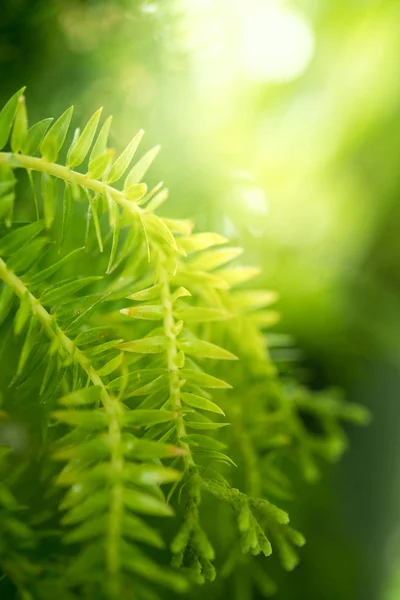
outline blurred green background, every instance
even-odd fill
[[[68,105],[75,104],[75,125],[81,124],[101,105],[114,116],[114,143],[121,149],[141,126],[146,130],[144,149],[161,142],[163,150],[150,176],[150,184],[164,179],[172,195],[164,210],[169,216],[194,217],[199,228],[215,229],[245,246],[247,262],[263,267],[262,284],[279,291],[282,320],[276,330],[290,333],[301,350],[296,371],[312,387],[341,386],[350,400],[367,404],[374,413],[374,423],[365,430],[349,431],[351,448],[340,465],[327,472],[319,484],[299,490],[302,500],[293,506],[293,522],[308,535],[301,566],[281,580],[278,600],[397,600],[400,596],[400,283],[400,2],[396,0],[155,0],[1,0],[0,5],[0,104],[25,83],[31,120],[60,114]]]

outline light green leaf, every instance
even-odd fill
[[[20,334],[24,328],[27,322],[32,311],[30,295],[27,290],[20,302],[20,306],[15,317],[14,324],[14,331],[16,335]]]
[[[106,274],[110,274],[115,266],[114,262],[118,247],[120,230],[120,222],[119,218],[116,218],[114,224],[112,228],[113,235],[112,240],[112,244],[108,264]],[[119,211],[118,214],[119,216]]]
[[[36,123],[28,129],[26,138],[22,146],[22,153],[29,156],[34,156],[34,155],[38,149],[39,145],[50,125],[54,118],[46,118]]]
[[[158,410],[154,410],[137,409],[125,412],[124,414],[124,421],[125,425],[134,426],[150,426],[155,425],[159,423],[163,423],[168,422],[176,418],[176,413],[172,411]]]
[[[134,202],[138,201],[140,199],[146,194],[147,190],[147,185],[144,183],[138,183],[140,184],[135,184],[130,186],[129,188],[125,188],[125,193],[128,199]]]
[[[156,285],[134,293],[128,296],[127,295],[127,299],[132,299],[138,301],[144,301],[151,300],[155,298],[159,298],[160,296],[161,284],[156,284]]]
[[[222,265],[235,259],[243,253],[243,248],[229,247],[205,252],[193,259],[190,264],[190,267],[195,270],[202,271],[207,271],[212,270]]]
[[[71,393],[62,397],[57,401],[64,406],[78,407],[93,404],[99,404],[100,400],[101,392],[102,388],[98,386],[93,386],[84,388]]]
[[[173,516],[173,511],[170,506],[151,495],[140,491],[124,488],[124,502],[127,507],[133,511],[149,515],[162,516]]]
[[[229,384],[224,381],[200,371],[189,369],[182,369],[180,372],[182,378],[186,380],[191,384],[201,387],[210,388],[232,388]]]
[[[25,87],[23,87],[13,95],[2,109],[0,113],[0,150],[2,150],[6,144],[8,140],[14,119],[17,109],[18,102],[20,97],[25,91]]]
[[[184,297],[189,297],[192,295],[191,294],[187,289],[183,287],[179,287],[172,295],[171,297],[171,301],[174,302],[179,298]]]
[[[138,485],[153,486],[157,486],[177,481],[181,478],[181,473],[173,469],[155,465],[147,464],[149,465],[141,465],[129,463],[125,463],[124,468],[124,478]]]
[[[107,183],[112,183],[120,179],[127,169],[132,159],[143,136],[144,132],[143,130],[140,130],[117,159],[111,168],[109,173],[107,177]],[[132,185],[138,182],[130,182],[127,188],[128,188]]]
[[[120,354],[116,356],[109,361],[104,365],[97,371],[98,375],[102,377],[104,376],[108,376],[109,375],[121,366],[123,358],[123,353],[120,353]]]
[[[224,269],[218,270],[215,274],[227,282],[228,285],[233,286],[238,285],[254,278],[260,274],[261,269],[254,267],[246,267],[239,266],[235,267],[231,267]]]
[[[71,225],[72,214],[73,206],[73,195],[71,186],[67,181],[65,184],[63,199],[63,209],[62,222],[61,245],[62,245],[69,230]]]
[[[124,351],[131,352],[146,354],[150,353],[150,354],[163,352],[166,349],[167,339],[165,336],[154,336],[123,343],[118,346],[118,348]]]
[[[197,339],[190,339],[186,340],[179,340],[178,345],[181,350],[190,355],[202,358],[206,358],[228,360],[237,360],[237,357],[230,352],[220,347],[209,342]]]
[[[23,246],[28,243],[44,230],[45,226],[43,221],[36,221],[34,222],[23,226],[9,233],[2,238],[0,242],[0,255],[7,256],[12,254]]]
[[[44,211],[44,219],[46,228],[49,229],[53,223],[55,212],[56,197],[55,190],[55,178],[44,172],[42,174],[42,191]]]
[[[266,307],[274,303],[278,300],[279,296],[276,292],[272,291],[258,290],[245,291],[235,292],[232,296],[232,300],[236,308],[248,310],[256,310],[260,308]]]
[[[88,173],[88,177],[94,179],[100,179],[107,171],[112,161],[115,154],[115,149],[108,149],[102,154],[98,156],[90,162],[90,165]]]
[[[63,266],[71,260],[77,254],[82,252],[83,248],[77,248],[68,254],[58,261],[54,263],[48,267],[40,271],[29,277],[29,285],[32,286],[47,280]]]
[[[209,400],[194,394],[189,393],[181,392],[181,398],[183,402],[189,406],[200,409],[220,414],[225,415],[225,414],[219,406]]]
[[[67,157],[67,165],[70,169],[80,165],[84,160],[88,152],[93,141],[101,114],[103,108],[99,108],[91,117],[77,140],[71,145]]]
[[[157,210],[168,198],[168,190],[164,189],[154,196],[154,198],[149,202],[145,208],[145,212],[153,212]]]
[[[185,420],[186,426],[192,429],[197,430],[213,430],[228,426],[231,424],[229,423],[218,423],[210,421],[205,421],[203,422],[199,421],[195,421]]]
[[[203,250],[212,246],[226,243],[228,239],[216,233],[208,232],[203,233],[194,234],[189,237],[179,239],[179,245],[188,253]]]
[[[11,146],[12,152],[16,153],[20,151],[26,139],[28,127],[27,114],[25,100],[25,98],[22,94],[18,99],[18,100],[15,118],[12,132],[11,137]]]
[[[107,148],[107,141],[112,120],[112,116],[109,116],[104,123],[101,129],[90,155],[89,164],[89,171],[91,171],[93,167],[93,162],[99,157],[104,154]]]
[[[40,145],[40,150],[43,157],[50,162],[55,162],[61,149],[66,137],[71,120],[73,111],[73,106],[72,106],[66,110],[52,126],[45,136]]]
[[[146,153],[134,166],[131,170],[126,179],[124,186],[124,191],[128,190],[131,186],[141,182],[143,177],[151,165],[155,158],[159,152],[161,146],[157,145]]]
[[[193,222],[191,220],[162,218],[163,222],[167,225],[171,232],[178,233],[183,234],[181,235],[189,236],[194,226]]]
[[[123,440],[123,450],[125,455],[136,460],[151,460],[157,458],[165,458],[186,455],[188,452],[177,446],[141,438],[137,438],[131,434],[125,434]]]
[[[55,419],[69,425],[80,427],[90,430],[99,429],[103,429],[108,426],[109,418],[108,414],[102,410],[81,410],[77,411],[71,410],[62,410],[58,411],[54,411],[52,415]]]
[[[178,251],[178,248],[176,240],[174,236],[161,218],[151,213],[147,213],[143,217],[145,225],[152,233],[156,237],[163,241],[169,246]]]
[[[211,450],[215,450],[217,451],[225,448],[226,446],[225,444],[206,435],[198,434],[188,434],[181,439],[191,446],[202,447]]]
[[[41,297],[41,303],[47,305],[60,304],[68,301],[74,294],[88,285],[103,278],[100,276],[89,276],[63,284],[57,284],[46,289]]]
[[[142,319],[147,320],[161,320],[164,315],[164,307],[160,305],[144,305],[146,306],[128,307],[130,308],[121,309],[121,313],[128,315],[134,318]]]

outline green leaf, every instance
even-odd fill
[[[147,320],[161,320],[164,315],[164,307],[160,305],[144,305],[146,306],[128,307],[130,308],[121,309],[121,313],[125,314],[134,318],[142,319]]]
[[[62,245],[69,230],[71,225],[72,214],[73,206],[73,197],[71,185],[67,181],[64,188],[63,203],[62,228],[60,245]]]
[[[153,234],[156,237],[160,240],[165,242],[168,246],[178,251],[178,248],[176,240],[174,236],[161,218],[151,213],[146,213],[143,217],[145,225]]]
[[[28,126],[26,106],[25,102],[25,98],[22,94],[18,99],[17,107],[16,112],[11,139],[11,146],[12,152],[16,153],[20,151],[26,139]]]
[[[213,430],[228,426],[230,423],[224,423],[208,421],[201,422],[199,421],[193,421],[185,420],[186,426],[195,430]]]
[[[136,541],[144,542],[157,548],[164,548],[164,543],[162,537],[157,531],[146,524],[143,520],[136,516],[129,514],[124,514],[122,520],[122,528],[124,535]]]
[[[96,236],[100,252],[103,252],[103,243],[100,224],[97,210],[98,206],[98,202],[101,196],[97,195],[93,198],[89,195],[88,196],[91,208],[92,216],[95,228]]]
[[[226,446],[225,444],[208,436],[200,434],[187,434],[182,440],[186,442],[191,446],[195,446],[208,449],[217,451],[225,448]]]
[[[73,106],[72,106],[66,110],[52,126],[45,136],[40,145],[40,150],[43,157],[49,162],[55,162],[62,147],[66,137],[71,120],[73,111]]]
[[[162,410],[146,410],[136,409],[124,413],[124,421],[125,425],[134,426],[150,426],[155,425],[159,423],[163,423],[168,422],[176,418],[175,412]]]
[[[186,219],[168,219],[170,218],[161,218],[165,224],[169,228],[171,232],[177,233],[188,236],[191,232],[194,226],[193,221]]]
[[[146,212],[153,212],[157,210],[168,198],[169,194],[167,189],[164,189],[154,196],[154,197],[147,205],[144,210]]]
[[[190,355],[202,358],[206,358],[228,360],[237,360],[237,357],[230,352],[220,347],[209,342],[197,339],[190,339],[186,340],[178,340],[178,347],[186,353]]]
[[[107,520],[106,516],[98,516],[85,522],[81,525],[75,528],[63,537],[63,542],[67,544],[83,542],[100,536],[104,534],[107,529]]]
[[[212,270],[222,265],[235,259],[243,253],[243,248],[229,247],[205,252],[200,255],[191,261],[190,266],[192,269],[200,271],[207,271]]]
[[[160,284],[156,284],[156,285],[134,293],[128,296],[127,295],[127,299],[132,299],[138,301],[146,301],[161,297],[160,296],[161,286]]]
[[[14,331],[16,335],[20,334],[24,328],[30,316],[32,310],[31,305],[30,295],[27,290],[20,302],[20,306],[14,320]]]
[[[176,470],[162,466],[147,464],[149,465],[141,465],[130,463],[125,463],[124,468],[124,478],[138,485],[153,486],[157,486],[177,481],[181,478],[181,474]]]
[[[173,511],[170,506],[151,495],[143,492],[131,489],[124,489],[124,502],[127,507],[133,511],[149,515],[162,516],[173,516]]]
[[[174,445],[161,443],[156,441],[141,438],[137,438],[131,434],[124,434],[123,441],[123,454],[136,460],[151,460],[157,458],[164,458],[181,456],[187,454],[187,452],[181,448]]]
[[[188,253],[203,250],[212,246],[226,243],[228,239],[218,234],[210,232],[205,232],[192,235],[186,238],[179,238],[179,245]]]
[[[17,375],[21,374],[28,359],[32,351],[36,336],[37,330],[37,324],[36,319],[32,316],[30,319],[28,330],[25,339],[20,355],[18,364],[17,369]]]
[[[112,373],[120,367],[122,363],[123,357],[123,353],[120,353],[109,361],[104,365],[97,371],[98,375],[102,377],[110,375]]]
[[[6,256],[11,255],[20,248],[26,244],[27,244],[44,230],[45,226],[43,221],[35,221],[33,223],[20,227],[4,236],[0,243],[0,255]]]
[[[0,112],[0,150],[2,150],[6,144],[8,140],[14,119],[17,109],[18,102],[20,97],[25,91],[25,87],[23,87],[15,93],[5,105]]]
[[[256,310],[270,305],[276,302],[279,297],[277,293],[273,291],[257,290],[251,290],[247,291],[243,291],[232,293],[232,300],[235,306],[235,308],[249,310]]]
[[[246,267],[239,266],[218,270],[215,274],[226,281],[229,286],[235,286],[248,281],[254,278],[260,274],[261,270],[256,267]]]
[[[229,384],[224,381],[200,371],[189,369],[182,369],[180,372],[182,378],[186,380],[191,384],[201,387],[210,388],[232,388]]]
[[[9,267],[16,273],[24,273],[35,263],[39,261],[48,249],[50,241],[47,237],[39,237],[34,240],[28,245],[23,247],[14,253],[12,257],[9,260]]]
[[[216,413],[221,414],[225,416],[225,414],[219,406],[209,400],[194,394],[189,393],[181,392],[181,398],[183,402],[189,406]]]
[[[102,429],[108,427],[109,418],[108,414],[102,410],[81,410],[77,411],[71,410],[54,411],[52,415],[55,419],[69,425],[80,427],[91,430],[98,429]]]
[[[100,513],[102,513],[108,508],[110,500],[107,493],[98,494],[98,493],[88,497],[81,503],[75,506],[63,517],[61,522],[66,525],[72,525],[83,521],[87,521],[88,518]]]
[[[127,177],[124,186],[124,190],[127,191],[132,186],[142,181],[143,177],[151,165],[160,150],[160,146],[158,145],[153,148],[146,153],[134,166]]]
[[[112,272],[115,258],[117,252],[119,239],[120,227],[120,221],[117,217],[114,221],[114,225],[112,228],[113,234],[112,241],[112,245],[110,253],[109,260],[106,273],[108,274]],[[119,211],[118,214],[119,216]]]
[[[141,183],[130,186],[129,188],[125,188],[125,192],[128,199],[134,202],[138,201],[140,199],[146,194],[147,190],[147,185],[144,183]]]
[[[29,285],[34,286],[44,281],[46,281],[63,266],[70,261],[73,262],[71,259],[77,254],[82,252],[83,248],[77,248],[68,254],[58,261],[54,263],[48,267],[29,277]]]
[[[5,286],[2,290],[0,296],[0,325],[3,324],[11,310],[15,297],[13,291],[9,286]]]
[[[113,159],[114,155],[114,149],[108,149],[102,154],[91,160],[89,169],[88,173],[88,177],[94,179],[100,179],[106,172]]]
[[[27,134],[25,141],[22,146],[22,153],[29,156],[34,156],[34,155],[38,149],[39,145],[50,125],[54,118],[46,118],[36,123],[28,129]]]
[[[81,389],[71,393],[62,397],[57,401],[64,406],[73,407],[78,407],[87,405],[92,404],[99,404],[102,388],[99,386],[93,386]]]
[[[77,140],[71,145],[67,157],[67,165],[70,169],[80,165],[84,161],[92,143],[97,129],[102,110],[100,107],[91,117]]]
[[[44,219],[46,228],[49,229],[53,223],[55,212],[56,197],[55,188],[55,178],[49,175],[45,171],[42,174],[42,191],[44,211]]]
[[[107,179],[107,183],[112,183],[120,179],[127,169],[132,159],[143,136],[144,132],[143,130],[140,130],[117,159],[111,168],[108,174]],[[133,182],[128,185],[128,189],[132,184],[137,182]]]
[[[122,337],[121,339],[111,340],[102,344],[99,345],[92,348],[90,348],[85,351],[90,357],[97,356],[117,347],[123,341]]]
[[[231,316],[228,312],[222,309],[211,308],[205,307],[200,307],[182,306],[182,307],[174,309],[174,315],[177,319],[181,319],[185,322],[199,322],[201,323],[225,320]]]
[[[165,336],[155,336],[136,340],[129,342],[125,342],[119,345],[118,348],[124,351],[131,352],[146,354],[151,353],[158,353],[162,352],[166,349],[167,339]]]
[[[104,123],[101,129],[90,155],[89,164],[89,171],[91,171],[93,166],[93,162],[99,157],[105,153],[107,146],[107,141],[112,120],[112,116],[109,116]]]
[[[71,297],[73,297],[75,293],[92,283],[103,278],[100,276],[88,276],[63,284],[57,284],[46,289],[40,299],[42,304],[47,305],[61,304],[69,301]]]

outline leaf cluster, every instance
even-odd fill
[[[54,122],[47,118],[29,127],[23,90],[19,90],[0,112],[0,311],[3,405],[0,433],[2,481],[0,495],[3,527],[0,542],[0,563],[4,580],[23,598],[165,598],[165,589],[183,593],[206,580],[214,581],[218,562],[223,576],[229,577],[244,554],[268,556],[276,550],[285,569],[291,570],[299,561],[294,547],[303,545],[304,537],[290,526],[288,513],[276,504],[291,498],[293,464],[311,481],[317,475],[319,458],[336,459],[346,446],[341,421],[364,422],[368,417],[363,409],[327,395],[314,396],[300,386],[283,380],[269,358],[265,330],[276,321],[274,293],[248,287],[259,271],[236,262],[242,249],[227,245],[228,240],[215,233],[194,233],[190,221],[160,217],[155,212],[168,197],[161,183],[149,191],[142,180],[159,150],[156,146],[131,165],[143,134],[141,130],[118,156],[107,144],[111,117],[100,126],[101,109],[70,137],[72,107]],[[207,520],[203,515],[203,499],[230,507],[233,537],[229,547],[216,557]],[[257,562],[248,573],[264,594],[274,588]],[[32,218],[22,223],[13,217],[18,210],[29,211],[20,201],[32,198]],[[316,433],[308,427],[304,414],[310,413],[320,426]],[[30,190],[26,195],[17,192],[24,179]]]

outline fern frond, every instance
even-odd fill
[[[340,420],[365,421],[364,410],[321,396],[315,397],[299,386],[281,380],[267,353],[264,329],[277,321],[277,313],[269,307],[277,298],[274,292],[246,288],[258,269],[230,264],[242,255],[242,249],[228,246],[226,238],[214,233],[194,233],[191,221],[162,218],[155,214],[168,195],[161,183],[149,191],[142,179],[159,151],[158,145],[131,165],[144,131],[139,132],[116,159],[107,142],[111,118],[105,120],[99,131],[101,108],[69,140],[72,107],[54,122],[48,118],[29,128],[23,90],[18,91],[0,113],[0,321],[3,353],[11,349],[5,376],[11,400],[6,403],[18,418],[26,410],[33,416],[32,434],[37,444],[33,461],[40,457],[57,543],[57,564],[41,566],[37,597],[88,598],[155,598],[154,587],[185,591],[191,581],[213,580],[216,574],[210,533],[201,521],[203,495],[230,506],[238,530],[229,553],[231,569],[240,562],[240,553],[269,555],[276,548],[284,567],[289,570],[298,562],[293,546],[302,546],[305,538],[289,525],[288,514],[270,501],[270,497],[287,498],[291,484],[289,464],[294,461],[309,480],[317,474],[317,458],[337,458],[346,444]],[[17,176],[21,169],[28,175],[36,220],[28,223],[13,223]],[[173,568],[161,566],[158,553],[167,543],[160,531],[161,517],[174,516],[173,506],[182,519],[171,544]],[[318,435],[309,429],[303,413],[312,413],[322,429]],[[0,505],[12,512],[13,498],[0,486]],[[273,586],[256,568],[249,570],[266,589]],[[237,483],[236,465],[245,469],[244,482]],[[18,575],[13,584],[23,593],[25,582]],[[0,560],[8,567],[3,547]]]

